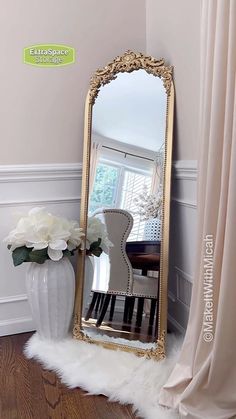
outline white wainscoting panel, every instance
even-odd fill
[[[80,199],[82,168],[82,164],[59,164],[57,165],[42,165],[8,166],[0,166],[0,267],[1,280],[0,281],[0,335],[4,335],[17,333],[34,330],[34,325],[31,316],[25,288],[25,272],[28,264],[21,265],[14,268],[10,253],[2,241],[14,227],[20,216],[24,214],[31,208],[37,206],[41,206],[45,207],[52,212],[58,215],[67,216],[73,219],[79,219]]]
[[[172,190],[171,214],[170,231],[170,253],[168,297],[168,312],[169,328],[176,329],[182,333],[186,330],[188,320],[194,269],[196,246],[197,197],[197,161],[178,161],[173,163]]]

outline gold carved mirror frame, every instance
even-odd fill
[[[134,353],[139,356],[144,356],[148,358],[154,358],[158,360],[165,358],[165,345],[167,325],[167,298],[168,276],[169,240],[170,199],[171,185],[172,147],[174,101],[173,66],[166,66],[163,59],[158,60],[150,56],[146,56],[141,53],[136,53],[131,51],[127,51],[121,56],[116,57],[115,59],[103,68],[97,70],[91,79],[85,105],[83,168],[81,200],[80,219],[80,226],[86,234],[87,224],[89,193],[90,152],[91,144],[91,138],[92,116],[93,107],[101,87],[109,83],[117,77],[118,73],[126,72],[130,73],[137,70],[142,69],[148,73],[160,78],[163,82],[167,97],[165,142],[164,169],[164,187],[163,202],[162,225],[162,237],[160,261],[159,307],[158,316],[158,325],[156,347],[149,349],[135,348],[135,347],[111,342],[94,340],[87,336],[82,329],[82,313],[85,259],[85,250],[79,251],[77,273],[77,282],[74,315],[74,323],[73,334],[74,338],[93,344],[97,344],[109,349],[118,349]]]

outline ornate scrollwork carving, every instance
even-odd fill
[[[162,79],[164,87],[168,96],[169,96],[171,88],[173,66],[166,66],[163,59],[157,60],[150,56],[146,56],[141,53],[135,53],[129,50],[122,55],[117,57],[102,69],[98,69],[92,77],[90,83],[89,101],[93,105],[99,93],[100,87],[109,83],[116,78],[118,73],[128,72],[132,72],[136,70],[143,69],[148,73],[158,77]]]
[[[155,348],[148,350],[145,351],[145,356],[148,358],[153,358],[157,360],[160,360],[165,358],[165,339],[166,333],[164,329],[161,334],[160,339],[157,340],[156,344],[156,348]]]
[[[153,359],[160,360],[165,358],[165,331],[163,331],[159,339],[156,343],[156,347],[146,350],[148,349],[137,348],[126,345],[111,342],[107,342],[100,340],[101,341],[94,340],[84,333],[81,329],[79,324],[75,324],[73,331],[73,334],[75,339],[91,344],[94,343],[107,349],[117,350],[122,349],[123,351],[135,353],[134,354],[139,357],[144,357],[148,359]]]

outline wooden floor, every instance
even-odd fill
[[[36,362],[26,359],[22,352],[23,346],[32,334],[27,333],[23,334],[0,338],[0,419],[76,419],[135,419],[130,406],[122,406],[117,403],[111,403],[103,396],[89,396],[80,389],[69,390],[63,385],[54,373],[45,370]]]

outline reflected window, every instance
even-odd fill
[[[123,163],[111,162],[107,163],[105,159],[100,159],[96,171],[96,175],[89,204],[89,211],[90,215],[99,208],[119,208],[127,210],[132,214],[134,224],[128,240],[130,241],[143,240],[145,223],[137,212],[137,207],[134,201],[135,197],[142,193],[145,186],[148,193],[151,193],[152,174],[152,170],[148,169],[146,170]]]
[[[96,174],[95,181],[93,187],[93,191],[90,200],[89,208],[89,212],[92,213],[99,208],[109,208],[116,207],[116,200],[120,175],[120,169],[114,165],[110,164],[99,163],[96,170]]]

